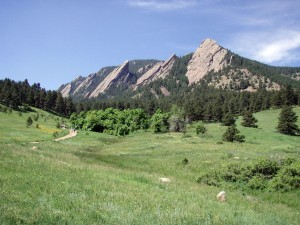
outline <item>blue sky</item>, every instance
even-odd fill
[[[69,0],[0,0],[0,79],[7,77],[16,80],[28,79],[30,83],[38,82],[47,89],[57,89],[60,85],[68,82],[80,75],[86,76],[91,73],[98,71],[101,67],[120,64],[126,60],[139,59],[166,59],[174,53],[180,56],[194,51],[205,38],[211,38],[215,40],[221,45],[243,56],[273,65],[286,66],[300,66],[300,0],[294,0],[165,0]]]

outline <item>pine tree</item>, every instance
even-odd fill
[[[29,116],[26,121],[26,123],[27,127],[31,126],[33,122],[32,118]]]
[[[245,112],[243,116],[243,120],[241,124],[242,126],[247,127],[251,127],[255,128],[259,127],[255,124],[258,122],[256,118],[253,115],[251,111],[246,111],[248,112]]]
[[[232,142],[236,141],[239,142],[244,142],[244,140],[245,136],[243,135],[239,135],[240,131],[237,129],[235,125],[231,125],[233,126],[229,126],[226,131],[223,135],[223,141]]]
[[[223,121],[222,120],[223,125],[227,126],[231,126],[234,125],[236,120],[234,116],[230,112],[228,113],[224,116]]]
[[[279,122],[277,128],[277,130],[281,133],[289,135],[297,135],[300,131],[296,123],[298,118],[295,112],[293,111],[291,106],[285,106],[282,110],[279,117]]]

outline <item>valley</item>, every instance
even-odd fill
[[[278,133],[276,127],[280,109],[267,110],[254,114],[258,121],[258,128],[248,128],[240,126],[241,116],[236,122],[238,128],[245,137],[245,143],[222,142],[222,135],[227,128],[219,123],[206,123],[207,133],[203,135],[197,135],[193,124],[187,126],[187,133],[172,133],[154,134],[152,130],[135,132],[124,137],[79,130],[78,135],[72,138],[55,142],[53,134],[56,130],[63,137],[69,131],[56,128],[56,123],[62,119],[35,108],[35,112],[23,112],[21,116],[16,110],[9,113],[0,112],[0,120],[2,124],[0,131],[0,150],[1,165],[0,182],[1,187],[0,198],[0,224],[59,224],[63,223],[80,224],[299,224],[299,189],[286,192],[238,188],[228,185],[217,187],[205,185],[197,182],[198,177],[209,171],[224,168],[231,163],[243,164],[261,158],[268,158],[276,161],[286,158],[299,158],[300,141],[298,136],[289,136]],[[27,116],[34,116],[38,112],[43,115],[28,128],[25,126]],[[227,193],[227,202],[217,202],[216,195],[223,190]],[[171,183],[160,183],[159,177],[168,177]],[[293,109],[300,116],[300,107]],[[37,122],[40,128],[36,128]]]

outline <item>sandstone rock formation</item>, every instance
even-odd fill
[[[134,86],[135,91],[136,90],[138,86],[144,85],[150,83],[150,82],[159,78],[165,78],[169,73],[172,68],[177,57],[174,53],[169,59],[163,62],[159,62],[150,69],[139,78]]]
[[[97,97],[100,93],[104,93],[111,85],[117,82],[121,77],[125,78],[125,80],[129,78],[129,61],[127,60],[121,65],[115,69],[103,80],[89,96],[90,97]]]
[[[68,97],[71,91],[71,83],[68,83],[61,91],[62,97]]]
[[[60,89],[61,89],[61,93],[63,97],[67,97],[70,96],[70,93],[73,92],[76,87],[82,83],[82,80],[83,82],[85,78],[81,76],[78,77],[73,81],[72,82],[62,86]]]
[[[201,44],[200,46],[195,52],[193,56],[188,65],[187,70],[186,76],[188,77],[189,83],[190,84],[195,83],[202,79],[209,71],[213,70],[216,72],[223,68],[227,66],[230,62],[227,61],[228,57],[228,51],[220,46],[213,40],[209,39],[205,39]]]

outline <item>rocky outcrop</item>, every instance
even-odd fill
[[[228,62],[228,56],[229,52],[225,49],[220,46],[213,40],[209,39],[205,39],[201,44],[199,48],[197,49],[193,55],[193,56],[188,65],[186,75],[189,81],[189,84],[195,83],[201,80],[208,72],[212,70],[216,72],[227,66],[231,62]]]
[[[75,80],[70,83],[68,83],[64,85],[62,85],[59,89],[63,97],[69,97],[73,92],[78,86],[79,85],[83,82],[85,78],[81,76],[80,76],[75,79]]]
[[[139,78],[134,86],[134,90],[136,90],[138,86],[141,86],[149,83],[159,78],[165,78],[169,73],[172,68],[177,57],[174,53],[168,60],[167,60],[163,62],[159,62],[156,64]]]
[[[71,86],[72,88],[71,83],[67,84],[61,91],[62,97],[68,97],[70,94],[71,88]]]
[[[163,86],[161,86],[160,89],[163,95],[166,96],[170,96],[171,95],[167,88]]]
[[[126,80],[126,79],[130,79],[129,66],[129,61],[125,61],[124,63],[112,71],[96,88],[89,96],[90,98],[93,97],[97,97],[100,93],[104,93],[111,85],[116,84],[122,78]]]

